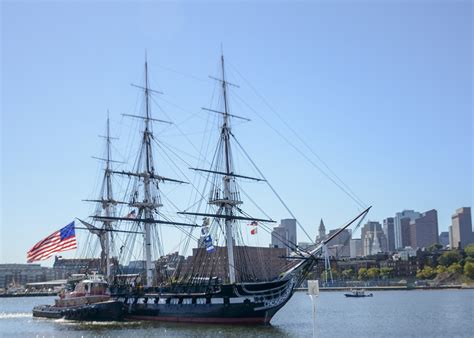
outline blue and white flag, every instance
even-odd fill
[[[206,251],[209,252],[214,252],[215,250],[214,246],[213,245],[211,235],[208,234],[204,239],[204,243],[206,247]]]
[[[211,236],[209,233],[209,220],[207,217],[203,219],[203,224],[201,228],[201,239],[202,237],[206,248],[206,251],[210,253],[215,251],[215,250]]]

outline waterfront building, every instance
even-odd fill
[[[469,244],[474,242],[473,234],[472,230],[471,207],[463,207],[456,210],[456,213],[452,217],[452,237],[451,248],[457,248],[462,249]]]
[[[185,257],[177,252],[173,252],[175,253],[168,254],[161,257],[155,261],[155,270],[156,280],[158,284],[164,282],[168,280],[177,274],[179,274],[179,269],[181,269],[185,260]]]
[[[395,250],[395,242],[394,223],[394,219],[393,217],[389,217],[383,220],[383,230],[387,240],[387,248],[388,252],[394,252]]]
[[[368,269],[371,268],[378,268],[379,264],[376,259],[356,259],[352,260],[337,261],[337,267],[339,271],[341,271],[351,269],[355,275],[356,277],[359,270],[359,269],[364,268]]]
[[[450,240],[449,239],[449,232],[445,231],[447,232],[441,232],[439,236],[439,244],[441,244],[445,249],[449,244]]]
[[[64,279],[68,278],[71,274],[85,274],[100,271],[101,263],[100,258],[89,258],[71,259],[63,258],[60,256],[55,256],[55,260],[53,264],[53,268],[56,274],[55,279]],[[118,261],[117,257],[111,257],[111,269],[114,275],[118,268]]]
[[[415,276],[417,272],[418,267],[416,259],[408,259],[402,260],[398,258],[400,257],[395,256],[395,259],[382,261],[379,264],[380,268],[388,268],[392,269],[391,274],[392,277],[408,277]]]
[[[394,218],[394,235],[395,249],[397,250],[411,245],[410,240],[410,222],[421,216],[420,213],[413,210],[404,210],[404,211],[397,213]]]
[[[415,248],[425,248],[438,243],[438,221],[437,212],[434,208],[420,215],[420,217],[410,221],[410,243],[411,247]]]
[[[286,248],[274,248],[242,246],[234,246],[236,280],[241,280],[243,279],[257,281],[266,281],[275,279],[279,275],[286,264],[288,264],[288,260],[284,258],[287,254]],[[194,248],[192,256],[187,257],[180,269],[182,269],[180,275],[183,276],[187,275],[192,276],[212,276],[222,280],[226,279],[228,275],[227,252],[227,247],[214,246],[215,250],[212,254],[207,253],[206,248]]]
[[[393,260],[403,260],[405,261],[412,257],[416,257],[417,255],[417,251],[411,247],[409,246],[402,249],[398,250],[398,252],[392,256]]]
[[[35,282],[41,282],[46,280],[45,271],[51,268],[42,268],[40,264],[0,264],[0,288],[7,289],[10,287],[23,286],[28,283]]]

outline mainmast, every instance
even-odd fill
[[[222,85],[224,104],[223,124],[221,128],[222,137],[224,142],[225,162],[225,169],[227,175],[223,176],[224,195],[224,199],[228,201],[232,201],[230,186],[231,175],[232,173],[230,154],[230,141],[229,143],[230,132],[227,97],[227,91],[225,77],[224,57],[222,53],[221,57],[222,77]],[[234,222],[230,217],[232,216],[232,204],[226,202],[225,207],[225,214],[228,218],[226,218],[225,223],[226,239],[228,263],[229,281],[231,284],[235,283],[235,272],[234,249],[233,227],[232,226]]]
[[[143,208],[145,216],[145,219],[153,219],[153,210],[162,205],[156,205],[152,203],[150,181],[150,176],[154,173],[152,154],[151,141],[152,133],[150,129],[149,88],[148,81],[148,71],[147,60],[145,60],[145,87],[144,91],[145,95],[145,120],[144,118],[145,129],[143,135],[143,141],[145,148],[145,172],[143,176],[144,180],[144,199]],[[144,226],[145,233],[144,234],[144,250],[146,274],[146,286],[151,288],[153,280],[153,272],[151,250],[151,234],[150,223],[145,223]]]
[[[111,209],[112,205],[111,201],[113,201],[112,190],[112,186],[111,177],[112,173],[110,165],[111,157],[111,148],[110,127],[110,123],[109,116],[107,116],[107,123],[106,146],[106,167],[105,171],[106,187],[106,195],[105,212],[105,216],[108,217],[114,216]],[[110,219],[103,222],[104,226],[105,234],[101,234],[105,237],[105,252],[106,274],[106,278],[110,283],[112,279],[111,273],[110,250],[110,240],[111,232],[112,228]]]
[[[118,171],[109,169],[108,174],[117,174],[135,178],[139,182],[135,186],[129,203],[113,201],[116,203],[128,204],[129,207],[138,209],[137,214],[134,210],[124,217],[119,217],[113,216],[110,212],[104,216],[93,216],[93,218],[104,222],[121,221],[133,222],[143,226],[143,254],[145,262],[146,276],[145,287],[151,287],[153,283],[152,244],[152,226],[162,224],[197,227],[196,224],[183,223],[170,220],[165,220],[155,219],[154,213],[159,214],[159,209],[162,205],[160,201],[160,197],[159,182],[188,183],[186,182],[158,175],[155,171],[152,148],[152,141],[154,137],[152,129],[152,122],[157,122],[171,124],[171,122],[153,118],[151,117],[150,96],[153,93],[164,94],[155,90],[149,88],[148,67],[147,59],[145,57],[145,86],[131,85],[144,91],[145,107],[144,115],[122,114],[126,116],[143,120],[144,128],[141,139],[141,146],[137,166],[135,171]],[[158,247],[162,247],[159,237],[155,239],[158,241]]]

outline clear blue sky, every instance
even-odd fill
[[[358,195],[365,203],[374,205],[369,219],[380,221],[406,208],[424,211],[434,208],[439,211],[439,231],[446,231],[455,208],[472,205],[473,194],[472,45],[472,3],[468,1],[402,1],[237,2],[233,3],[201,2],[102,2],[1,2],[1,237],[0,262],[26,262],[25,253],[34,243],[77,217],[86,217],[92,210],[80,200],[93,197],[97,191],[98,163],[89,157],[101,154],[103,145],[97,135],[104,132],[106,111],[110,110],[113,130],[121,137],[116,148],[125,149],[131,142],[136,125],[121,118],[120,113],[137,113],[137,91],[128,84],[142,81],[144,52],[147,48],[153,86],[166,92],[161,103],[168,116],[155,110],[157,118],[171,118],[191,140],[203,136],[208,115],[199,108],[210,103],[215,84],[206,77],[217,72],[220,46],[223,42],[231,80],[242,85],[235,93],[243,98],[276,128],[296,142],[293,136],[239,75],[244,77]],[[350,218],[358,211],[356,204],[310,165],[248,108],[236,101],[233,113],[249,116],[253,122],[235,127],[234,131],[312,237],[322,216],[330,230]],[[255,185],[248,188],[274,219],[287,218],[288,214]],[[164,140],[191,155],[196,152],[175,129],[162,129]],[[181,207],[186,207],[190,190],[173,187],[172,196]],[[260,233],[260,245],[269,243],[269,235]],[[165,246],[166,251],[173,250],[174,243],[170,240]],[[163,166],[163,174],[175,175]]]

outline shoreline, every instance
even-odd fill
[[[402,286],[378,286],[356,287],[320,287],[319,290],[321,292],[332,292],[345,291],[353,289],[363,289],[367,291],[402,291],[425,290],[454,290],[452,289],[461,290],[474,290],[474,285],[443,285],[441,286],[416,286],[412,287]],[[297,288],[296,291],[301,292],[307,291],[307,288]]]
[[[57,293],[55,292],[45,292],[41,293],[30,293],[12,294],[0,294],[0,298],[6,298],[25,297],[40,297],[53,296],[57,296]]]

